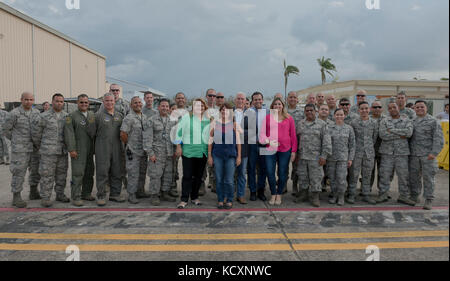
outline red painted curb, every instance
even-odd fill
[[[210,209],[194,209],[158,208],[30,208],[26,209],[12,208],[0,208],[0,212],[270,212],[268,211],[277,212],[316,212],[331,211],[342,212],[365,211],[398,211],[419,210],[423,210],[422,207],[355,207],[351,208],[278,208],[274,209],[260,208],[251,208],[246,209],[242,208],[235,208],[231,210],[220,210],[212,208]],[[433,208],[433,210],[448,210],[449,206],[438,206]]]

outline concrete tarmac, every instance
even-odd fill
[[[27,201],[28,187],[27,182],[22,193],[28,204],[27,209],[11,208],[10,175],[8,166],[0,165],[0,260],[36,260],[63,261],[71,257],[66,252],[67,246],[74,245],[80,250],[80,261],[130,260],[167,261],[291,261],[322,260],[331,261],[350,260],[363,261],[372,256],[365,251],[369,245],[378,246],[379,260],[448,260],[449,253],[448,246],[448,172],[440,170],[437,177],[435,208],[431,211],[422,210],[423,201],[414,208],[396,203],[397,193],[396,178],[391,189],[392,201],[374,206],[359,201],[355,204],[338,207],[327,203],[327,193],[321,194],[321,208],[313,208],[308,202],[297,204],[292,201],[290,180],[282,206],[271,206],[259,200],[242,205],[235,201],[232,211],[216,210],[216,195],[209,190],[202,198],[203,206],[190,205],[186,210],[176,210],[176,203],[163,202],[159,207],[150,206],[148,198],[135,205],[111,202],[104,208],[98,208],[94,202],[86,202],[84,207],[76,209],[73,205],[54,202],[53,208],[45,209],[40,207],[40,201]],[[70,196],[69,176],[65,195]],[[266,196],[270,196],[267,188]]]

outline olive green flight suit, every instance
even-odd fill
[[[95,136],[92,132],[94,128],[89,131],[89,127],[95,127],[95,116],[93,112],[87,111],[87,118],[78,109],[66,117],[66,121],[64,129],[64,136],[68,152],[77,151],[77,158],[71,158],[72,177],[71,186],[71,199],[75,201],[84,198],[89,197],[92,193],[94,181],[94,172],[95,168],[93,159],[94,155],[94,142]],[[89,135],[90,132],[93,135]]]

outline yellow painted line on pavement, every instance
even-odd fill
[[[274,251],[292,251],[290,245],[286,244],[233,244],[211,245],[199,245],[195,244],[193,245],[78,245],[80,252],[245,252]],[[418,242],[408,242],[374,243],[344,243],[322,244],[293,244],[294,250],[301,251],[328,250],[352,250],[365,249],[370,245],[376,245],[379,249],[410,248],[438,248],[449,247],[449,241],[422,241]],[[0,250],[19,251],[65,251],[68,245],[52,244],[0,244]]]
[[[449,230],[443,231],[415,231],[393,232],[373,232],[351,233],[305,233],[287,234],[288,239],[341,239],[364,238],[392,238],[415,237],[432,237],[449,236]]]
[[[286,237],[280,233],[267,233],[225,234],[84,234],[62,233],[0,233],[0,239],[25,239],[48,240],[247,240],[270,239],[285,239]],[[442,231],[415,231],[393,232],[373,232],[351,233],[290,233],[286,234],[288,239],[341,239],[364,238],[385,238],[408,237],[434,237],[449,236],[449,230]]]
[[[438,248],[449,247],[449,241],[421,241],[417,242],[385,242],[363,243],[338,243],[310,244],[293,244],[294,249],[298,251],[319,250],[357,250],[366,249],[370,245],[374,245],[381,249],[396,249],[419,248]]]

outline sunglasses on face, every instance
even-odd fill
[[[217,96],[213,95],[209,94],[208,97],[215,97]]]
[[[224,99],[224,96],[216,96],[217,99]]]
[[[357,97],[367,97],[364,95],[357,95]]]
[[[118,89],[113,89],[110,91],[115,92],[120,92],[120,90]]]
[[[351,104],[347,103],[343,104],[345,103],[341,104],[343,106],[349,106]]]
[[[379,106],[372,106],[372,108],[377,109],[381,109],[383,107]]]

